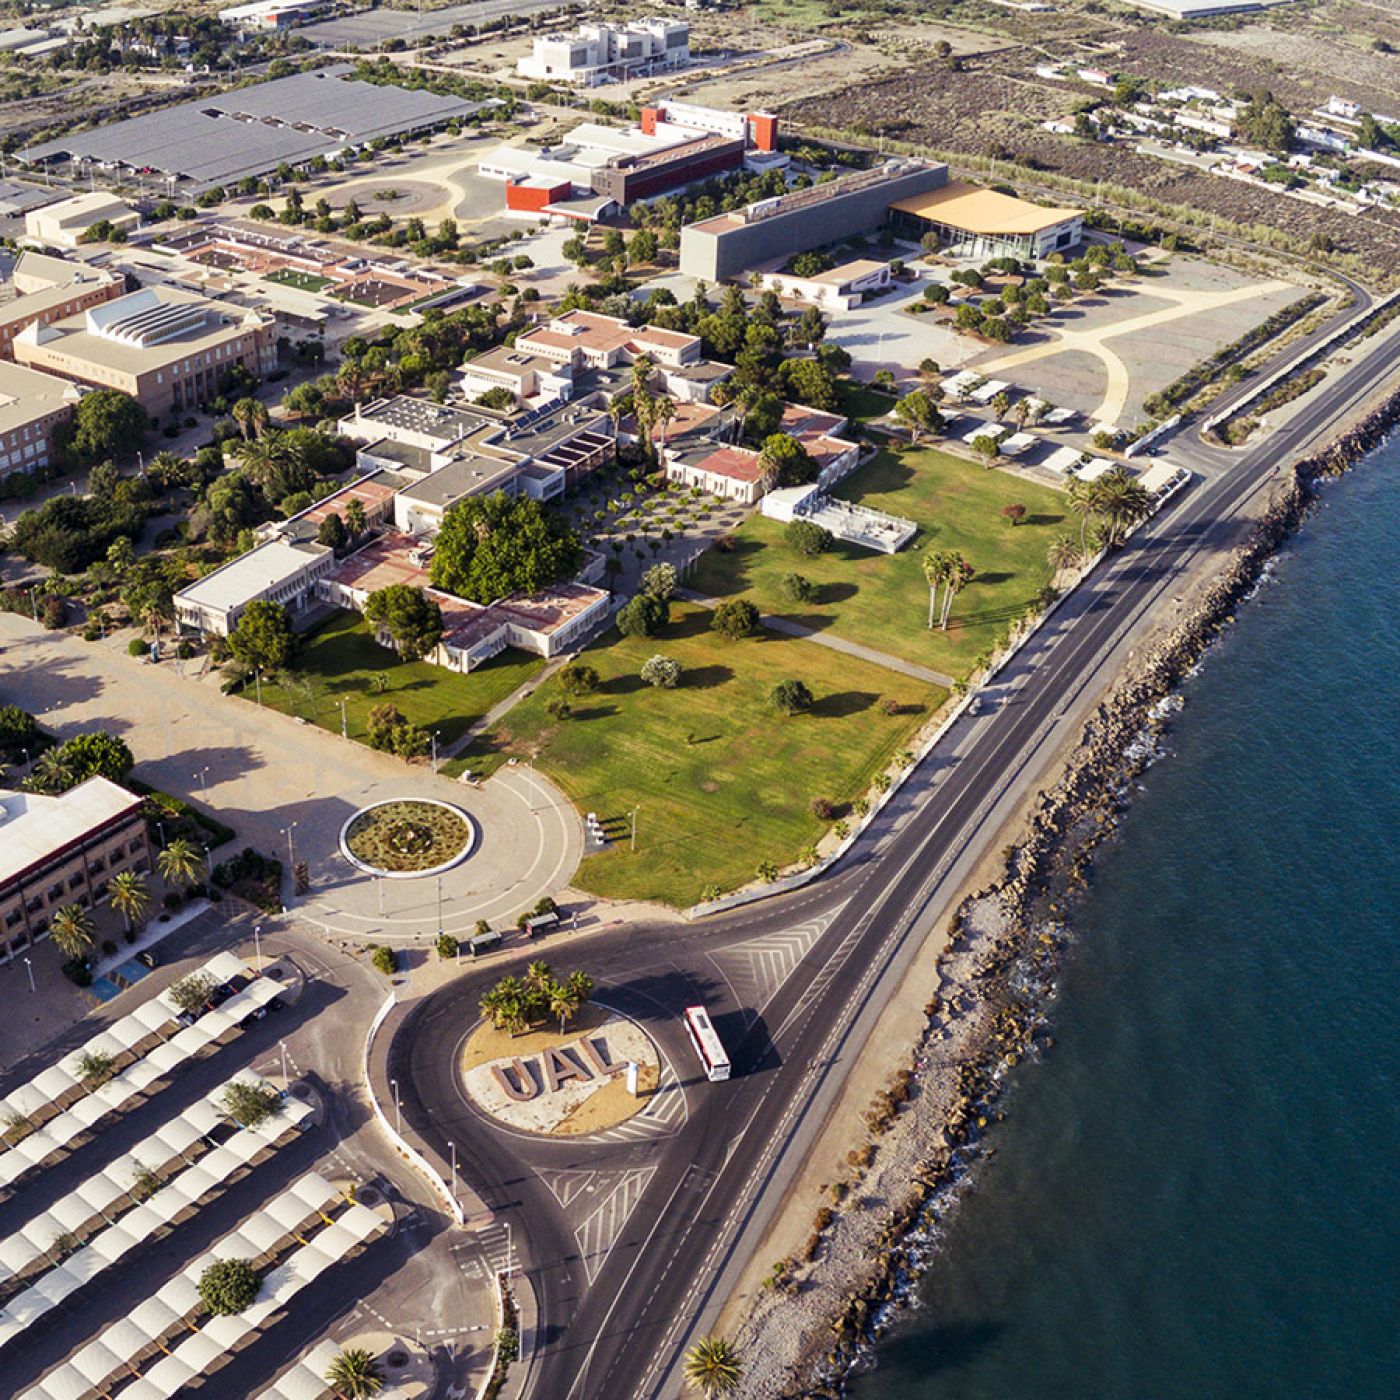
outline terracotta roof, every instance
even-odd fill
[[[714,475],[742,481],[756,481],[760,478],[759,454],[742,449],[726,446],[718,449],[694,464],[694,468]]]

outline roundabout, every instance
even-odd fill
[[[373,876],[394,879],[419,878],[441,874],[465,860],[476,844],[472,821],[461,808],[433,797],[383,801],[357,811],[341,828],[339,843],[342,854],[358,869]]]
[[[566,1138],[586,1137],[618,1127],[649,1107],[662,1081],[661,1057],[655,1044],[638,1023],[603,1005],[586,1005],[563,1030],[554,1024],[513,1035],[484,1019],[467,1036],[459,1048],[458,1077],[462,1095],[473,1110],[507,1129],[527,1134]],[[636,1092],[629,1088],[629,1064],[636,1064]]]

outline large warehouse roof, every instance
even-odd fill
[[[895,201],[891,207],[916,216],[972,233],[987,235],[1033,234],[1082,216],[1082,210],[1041,206],[992,190],[957,181],[949,181],[946,185],[923,194]]]
[[[377,138],[395,135],[476,113],[482,104],[425,92],[352,80],[343,66],[269,81],[86,131],[69,134],[20,152],[26,162],[70,158],[186,178],[202,188],[265,172],[284,162],[295,163]]]

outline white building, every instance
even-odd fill
[[[847,311],[859,306],[867,297],[879,295],[891,286],[892,274],[888,263],[869,259],[856,259],[810,277],[801,277],[788,273],[769,273],[762,276],[762,287],[773,290],[778,295],[797,299],[826,310]]]
[[[104,191],[94,191],[57,202],[29,212],[25,216],[26,237],[48,245],[70,249],[78,247],[86,230],[104,220],[112,224],[114,228],[129,230],[139,226],[141,216],[122,199]]]
[[[519,75],[530,79],[587,85],[685,66],[689,61],[689,24],[655,17],[617,25],[590,22],[573,31],[541,35],[534,38],[532,54],[517,61]]]

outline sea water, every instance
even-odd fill
[[[1392,441],[1335,484],[1193,679],[1159,761],[1146,774],[1119,835],[1100,851],[1051,1011],[1052,1049],[1016,1071],[992,1156],[944,1224],[940,1250],[918,1293],[918,1305],[877,1349],[877,1371],[852,1385],[857,1400],[1019,1400],[1023,1397],[1400,1397],[1400,543],[1400,442]]]

